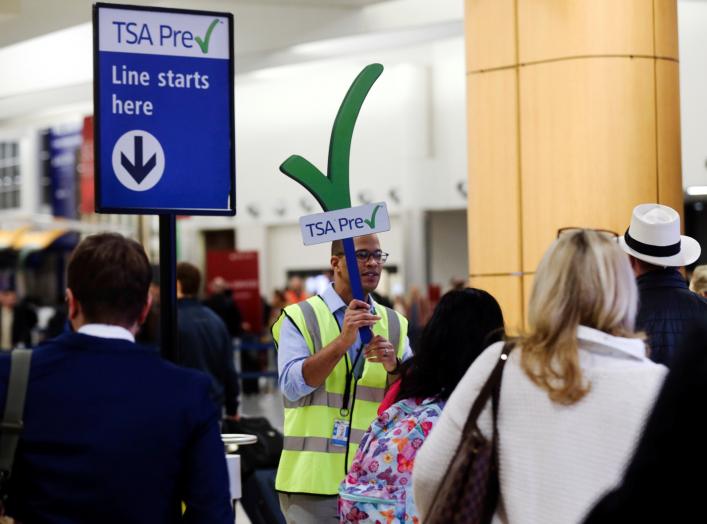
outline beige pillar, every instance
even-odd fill
[[[632,208],[639,203],[656,201],[683,211],[680,154],[679,96],[676,0],[465,0],[468,131],[468,201],[470,284],[491,291],[500,300],[509,326],[521,326],[536,266],[560,227],[571,226],[606,228],[622,233],[628,224]]]

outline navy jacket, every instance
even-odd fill
[[[11,480],[8,512],[22,523],[104,523],[233,523],[225,455],[219,432],[219,418],[216,407],[209,397],[209,379],[201,373],[181,368],[163,360],[157,352],[124,340],[100,338],[77,333],[69,333],[40,345],[33,353],[24,418],[25,426],[20,438]],[[0,405],[4,409],[9,371],[9,355],[0,355]],[[187,509],[182,519],[181,500],[186,502]]]
[[[636,321],[637,329],[645,331],[649,335],[650,360],[670,366],[674,351],[682,337],[696,321],[707,320],[707,300],[690,291],[685,280],[676,268],[667,268],[648,272],[637,278],[640,303]]]
[[[184,298],[177,301],[178,319],[178,327],[179,361],[182,365],[203,371],[211,377],[211,396],[218,405],[225,405],[227,415],[237,415],[239,387],[237,374],[234,365],[232,340],[224,323],[212,310],[190,298]]]

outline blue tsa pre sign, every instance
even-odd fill
[[[94,7],[94,78],[96,185],[96,211],[111,213],[156,213],[192,215],[235,215],[233,15],[225,13],[115,5],[98,3]]]

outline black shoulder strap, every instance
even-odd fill
[[[14,349],[11,354],[11,364],[5,408],[3,419],[0,425],[0,473],[5,479],[9,477],[13,465],[15,453],[21,432],[23,428],[23,414],[27,389],[32,353],[32,349]]]
[[[467,435],[470,431],[476,427],[477,420],[479,416],[489,399],[493,397],[493,416],[494,434],[496,431],[496,426],[498,399],[500,392],[500,386],[504,366],[508,358],[510,352],[514,346],[512,342],[506,342],[504,346],[498,361],[474,402],[471,409],[463,430],[463,434]]]

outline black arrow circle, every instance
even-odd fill
[[[151,158],[144,164],[143,151],[143,137],[138,135],[134,136],[134,165],[121,151],[121,164],[134,180],[139,184],[143,181],[146,176],[156,167],[156,154],[153,154]]]

